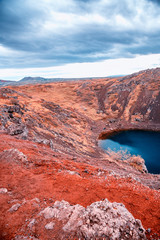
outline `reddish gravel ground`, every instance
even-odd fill
[[[2,159],[0,164],[1,172],[0,182],[1,186],[8,189],[8,194],[1,194],[1,213],[0,218],[2,239],[10,239],[23,230],[20,229],[25,223],[26,219],[30,219],[36,214],[38,214],[43,207],[50,205],[56,200],[65,200],[72,204],[80,204],[85,207],[96,201],[98,201],[106,198],[112,202],[120,202],[124,204],[128,210],[132,213],[134,217],[140,219],[145,229],[150,228],[152,234],[157,240],[160,235],[159,227],[160,203],[159,191],[148,188],[130,178],[121,178],[117,176],[112,176],[102,169],[85,164],[74,162],[70,160],[66,160],[63,157],[59,158],[53,157],[53,151],[48,147],[41,144],[34,144],[29,141],[15,139],[7,135],[3,135],[3,144],[1,144],[1,151],[15,147],[26,155],[28,159],[28,164],[23,164],[20,162],[15,163],[10,155],[7,159]],[[28,201],[36,198],[37,198],[41,201],[37,206],[27,202],[20,209],[13,213],[7,212],[14,203]],[[40,164],[33,164],[33,159],[35,156],[37,161],[44,159]],[[45,239],[45,232],[41,231],[41,239]]]

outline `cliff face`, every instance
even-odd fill
[[[105,153],[98,145],[98,139],[103,138],[115,131],[126,129],[144,129],[160,131],[160,69],[153,69],[144,71],[121,78],[111,78],[81,81],[76,81],[18,86],[0,88],[0,127],[1,131],[0,154],[2,174],[1,184],[2,188],[6,188],[8,192],[2,194],[2,211],[1,218],[2,228],[1,232],[4,239],[10,239],[19,236],[28,234],[40,239],[49,239],[45,229],[40,231],[37,223],[33,228],[28,228],[28,222],[33,220],[46,204],[50,206],[57,200],[65,200],[72,204],[80,204],[85,207],[96,201],[106,198],[111,202],[116,201],[124,204],[134,217],[141,220],[144,228],[151,228],[150,236],[155,233],[159,235],[158,222],[159,187],[160,179],[159,175],[152,175],[145,172],[142,160],[136,160],[122,161],[111,154]],[[21,205],[16,211],[8,211],[14,202]],[[61,228],[59,224],[55,226],[55,233],[52,232],[52,239]]]

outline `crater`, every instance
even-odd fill
[[[145,164],[149,173],[158,174],[160,174],[160,132],[149,131],[135,130],[130,130],[126,131],[115,132],[111,135],[103,134],[99,138],[103,140],[99,140],[99,146],[103,149],[109,151],[119,152],[120,151],[132,156],[133,155],[138,155],[142,157],[145,161]]]

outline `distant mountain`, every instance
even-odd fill
[[[10,84],[14,83],[14,81],[8,80],[0,80],[0,86],[10,85]]]
[[[57,78],[50,78],[36,77],[32,77],[28,76],[30,77],[25,77],[22,79],[18,81],[2,80],[0,80],[0,86],[16,85],[24,85],[29,84],[44,83],[48,83],[50,82],[61,81],[65,79]]]
[[[17,84],[16,85],[32,84],[41,83],[47,83],[54,82],[65,81],[63,80],[67,81],[72,79],[69,78],[67,79],[61,78],[48,78],[38,77],[40,76],[36,77],[34,77],[28,76],[30,77],[25,77],[19,81],[15,83]]]
[[[22,79],[18,81],[10,81],[0,80],[0,86],[16,85],[20,85],[35,84],[40,84],[44,83],[57,82],[65,81],[76,80],[81,80],[86,79],[90,80],[93,79],[97,79],[95,78],[48,78],[38,77],[34,77],[28,76],[30,77],[25,77]]]
[[[40,77],[32,77],[28,76],[30,77],[25,77],[19,81],[17,82],[22,83],[20,82],[27,83],[40,82],[46,81],[47,79]]]

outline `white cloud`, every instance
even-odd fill
[[[65,1],[53,0],[55,1],[47,0],[41,0],[34,7],[40,10],[42,13],[43,18],[38,21],[39,27],[34,30],[46,34],[57,33],[64,33],[65,30],[75,31],[76,32],[80,29],[85,28],[89,25],[94,25],[94,24],[106,27],[107,32],[107,27],[115,31],[117,30],[123,32],[127,30],[135,30],[143,32],[147,32],[149,31],[154,32],[160,29],[160,13],[159,15],[160,8],[156,5],[146,0],[123,0],[119,1],[115,0],[110,1],[106,0],[95,1],[87,3],[85,9],[81,8],[80,1],[75,1],[71,0]],[[30,0],[30,4],[34,3]]]
[[[71,78],[94,77],[103,77],[115,75],[125,75],[133,73],[142,70],[150,68],[160,67],[160,54],[152,54],[148,55],[135,56],[135,58],[126,58],[112,59],[99,62],[87,63],[77,63],[67,64],[62,66],[42,68],[37,68],[15,69],[0,69],[0,79],[19,80],[26,76],[39,76],[47,78]]]
[[[0,44],[0,56],[5,57],[7,57],[9,55],[17,54],[20,52],[18,51],[14,50],[10,48],[4,47],[4,46]]]

